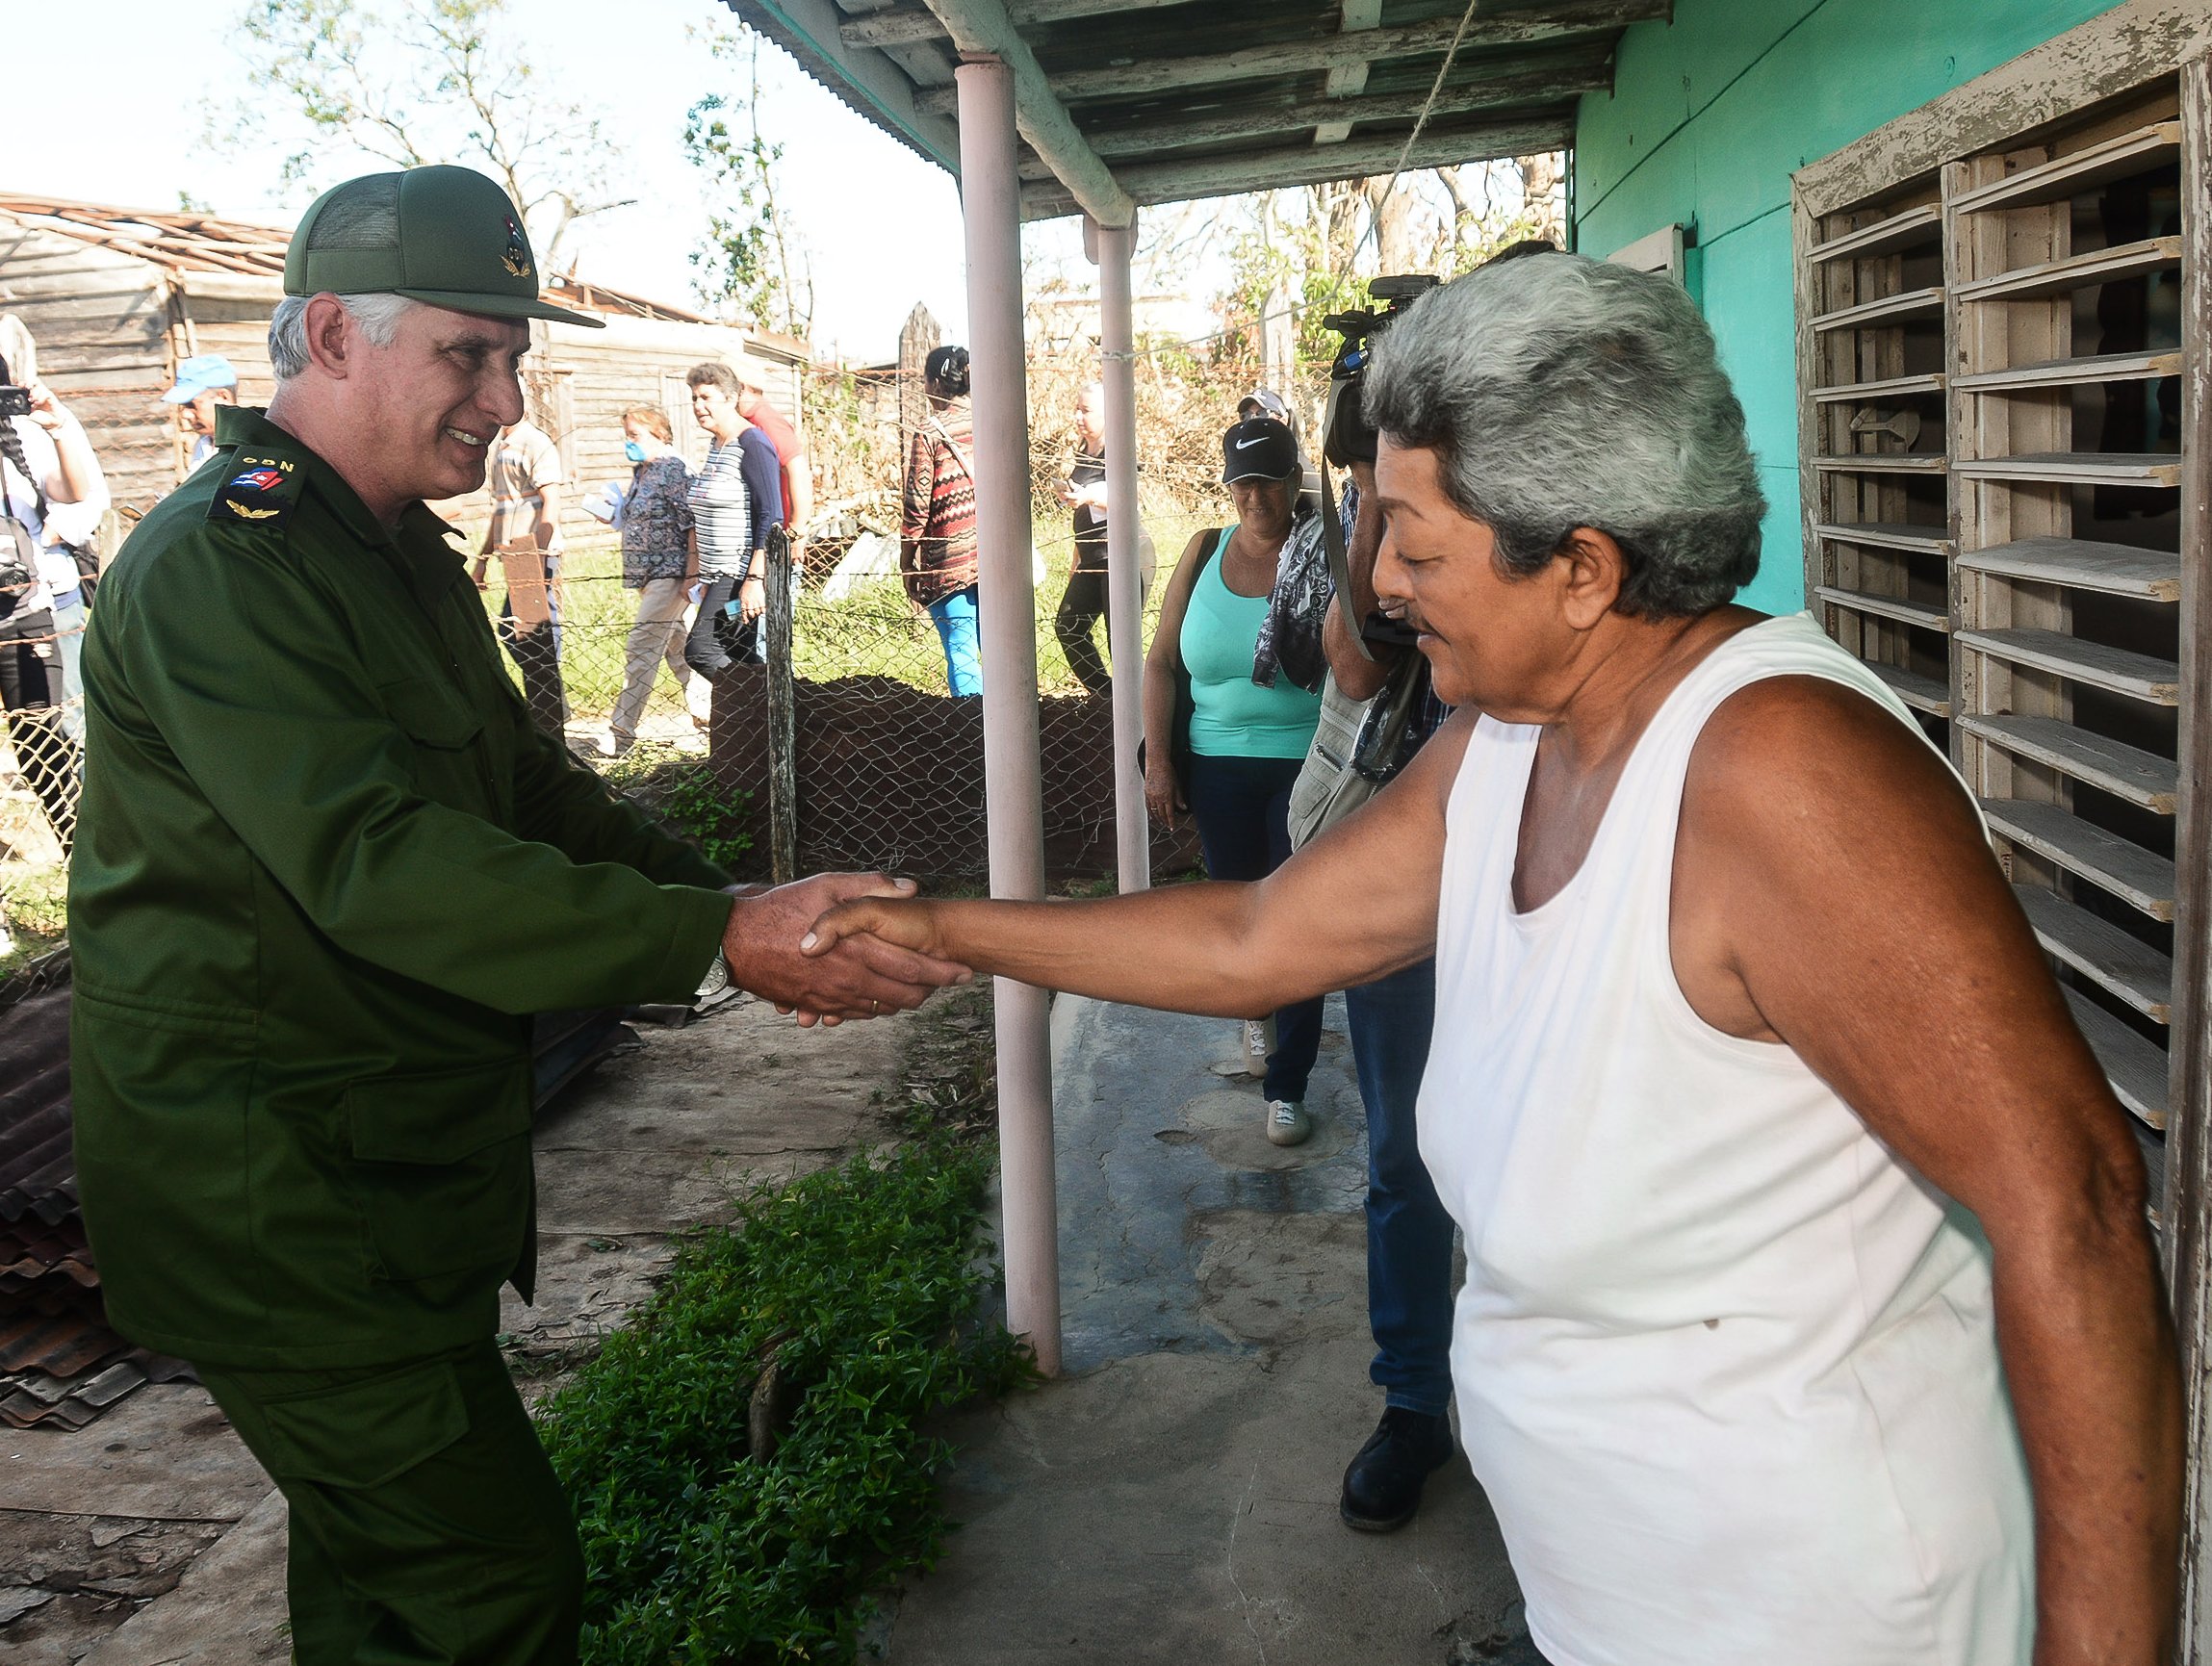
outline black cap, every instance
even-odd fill
[[[1286,425],[1272,418],[1260,417],[1240,422],[1226,431],[1222,438],[1223,464],[1222,484],[1232,484],[1241,479],[1259,477],[1279,479],[1298,474],[1300,467],[1296,440]]]

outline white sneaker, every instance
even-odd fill
[[[1254,1078],[1264,1077],[1271,1049],[1267,1022],[1263,1020],[1246,1020],[1243,1024],[1244,1051],[1247,1075]]]
[[[1266,1135],[1271,1143],[1280,1146],[1292,1146],[1303,1143],[1312,1134],[1313,1124],[1301,1102],[1275,1100],[1267,1104]]]

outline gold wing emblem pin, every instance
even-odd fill
[[[225,500],[225,504],[235,516],[251,521],[258,521],[279,515],[283,510],[279,507],[257,509],[247,508],[234,500]]]

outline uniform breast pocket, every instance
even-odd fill
[[[418,745],[439,751],[454,751],[468,747],[483,728],[483,718],[455,692],[442,682],[428,678],[412,678],[378,686],[376,693],[394,722]]]
[[[428,797],[456,807],[481,810],[484,787],[476,745],[484,728],[484,718],[449,686],[434,679],[415,678],[378,686],[377,694],[392,720],[411,743],[415,782]]]
[[[457,1073],[390,1076],[354,1083],[345,1095],[353,1185],[377,1269],[385,1278],[406,1282],[474,1271],[504,1272],[517,1263],[528,1229],[531,1194],[530,1112],[527,1066],[517,1062]]]

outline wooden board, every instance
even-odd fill
[[[1939,204],[1929,204],[1910,209],[1812,246],[1806,258],[1814,264],[1842,259],[1867,259],[1935,243],[1941,233],[1942,212]]]
[[[2173,705],[2179,698],[2180,667],[2174,662],[2049,630],[2023,628],[1993,630],[1961,630],[1956,636],[1962,647],[1995,655],[2011,664],[2024,665],[2155,705]]]
[[[1811,328],[1816,333],[1899,322],[1916,318],[1935,319],[1942,315],[1945,292],[1940,287],[1930,287],[1858,304],[1819,316],[1811,320]]]
[[[1902,598],[1824,585],[1816,588],[1817,597],[1828,602],[1938,632],[1946,632],[1951,628],[1947,611]]]
[[[2179,556],[2098,541],[2056,538],[2031,538],[1960,553],[1957,560],[1962,567],[2013,578],[2164,602],[2178,602],[2181,588]]]
[[[2179,789],[2177,765],[2172,759],[2051,718],[2034,716],[1965,714],[1959,720],[1965,730],[2161,815],[2174,813]]]
[[[1814,389],[1812,397],[1819,403],[1852,402],[1869,402],[1918,396],[1939,395],[1944,391],[1946,378],[1940,372]]]
[[[2176,455],[2163,453],[2043,452],[1959,460],[1954,467],[1962,478],[2063,484],[2127,485],[2172,487],[2179,485],[2183,461]]]
[[[2042,886],[2017,885],[2013,888],[2042,946],[2051,955],[2159,1023],[2171,1022],[2173,966],[2169,958],[2108,920],[2091,913]]]
[[[2127,380],[2159,379],[2180,373],[2182,354],[2177,350],[2097,355],[2052,360],[1953,377],[1950,384],[1957,390],[1972,393],[2041,390]]]
[[[1970,304],[2046,297],[2177,267],[2180,259],[2180,239],[2176,236],[2155,238],[2027,267],[1957,288],[1960,302]]]
[[[2174,863],[2076,817],[2054,805],[2017,800],[1984,799],[1979,803],[1993,831],[2076,875],[2091,880],[2152,918],[2167,922],[2173,918]]]
[[[2042,205],[2075,196],[2110,181],[2149,170],[2173,161],[2178,155],[2180,125],[2176,119],[2159,122],[2035,167],[2019,170],[2006,179],[1961,195],[1954,204],[1958,213],[1971,214]]]
[[[1945,458],[1940,454],[1897,452],[1867,452],[1839,455],[1825,455],[1814,458],[1814,465],[1819,471],[1835,473],[1941,474],[1945,467]]]
[[[1955,543],[1942,527],[1906,523],[1839,523],[1817,522],[1813,529],[1817,537],[1842,543],[1890,549],[1945,557],[1955,554]]]
[[[1953,705],[1944,683],[1901,667],[1875,661],[1865,661],[1867,667],[1908,705],[1939,717],[1949,718]]]
[[[2122,1105],[2149,1128],[2164,1130],[2168,1111],[2168,1053],[2075,990],[2064,990],[2071,1011]]]

